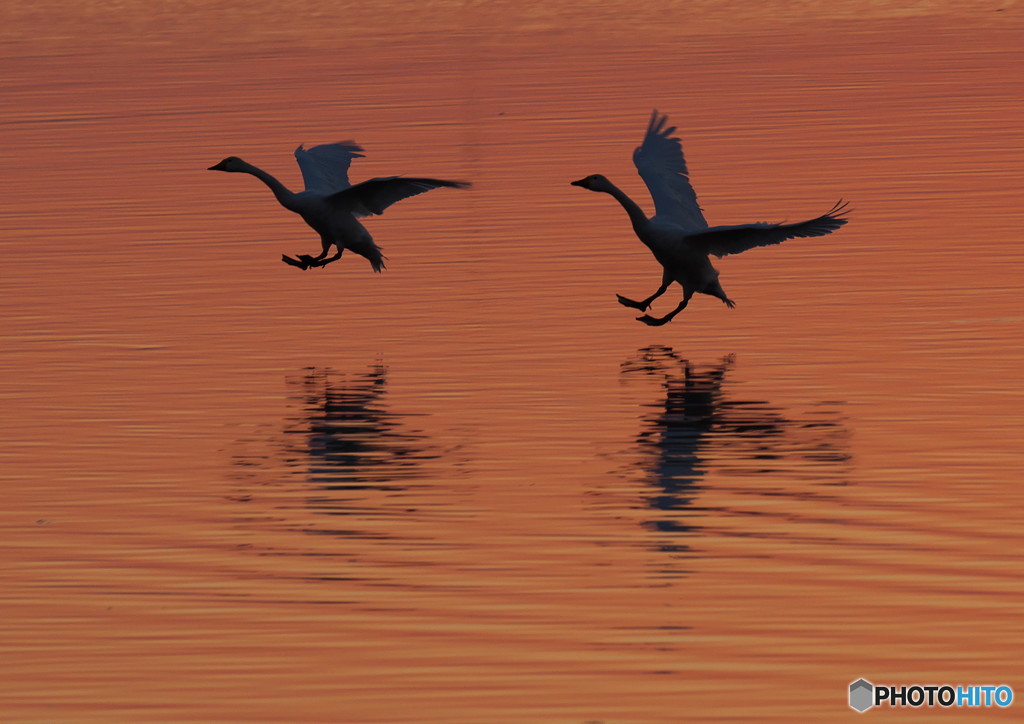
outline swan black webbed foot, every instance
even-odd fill
[[[301,254],[297,257],[305,266],[305,268],[320,267],[324,266],[326,264],[321,260],[305,254]]]
[[[617,294],[617,301],[624,306],[642,311],[646,311],[649,307],[650,303],[646,301],[636,301]]]
[[[644,315],[635,319],[649,326],[661,326],[672,320],[671,317],[656,318],[649,315]]]
[[[301,254],[298,259],[282,254],[282,261],[290,265],[304,270],[308,269],[309,265],[308,261],[309,257]]]

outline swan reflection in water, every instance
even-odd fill
[[[375,364],[360,372],[344,374],[331,369],[310,367],[286,380],[291,415],[285,420],[283,435],[280,428],[263,439],[241,440],[234,464],[244,490],[232,500],[256,503],[249,507],[249,525],[255,520],[311,534],[369,538],[394,538],[432,492],[429,477],[438,473],[436,465],[458,465],[458,455],[436,443],[412,422],[416,415],[394,411],[388,400],[388,372],[384,364]],[[325,524],[293,510],[307,511],[345,521],[344,525]]]
[[[387,385],[387,367],[377,363],[363,373],[344,375],[328,369],[308,368],[302,377],[288,380],[294,402],[302,408],[300,414],[289,422],[285,431],[299,440],[288,447],[298,464],[305,467],[307,479],[323,490],[357,490],[367,488],[382,490],[399,490],[407,487],[409,480],[423,476],[422,463],[440,458],[441,453],[430,444],[428,436],[407,424],[412,415],[393,412],[386,403]]]
[[[622,364],[622,374],[627,377],[642,375],[660,380],[663,394],[644,418],[636,442],[642,454],[640,466],[656,490],[645,499],[648,506],[660,513],[647,526],[662,532],[691,532],[700,527],[692,522],[697,513],[708,512],[693,502],[703,488],[701,481],[711,470],[742,481],[753,481],[757,495],[810,495],[805,486],[794,492],[793,480],[805,479],[820,482],[843,483],[849,458],[846,449],[847,432],[835,404],[820,404],[813,411],[796,416],[766,402],[734,398],[726,378],[735,361],[731,355],[710,366],[697,367],[668,347],[650,345]]]

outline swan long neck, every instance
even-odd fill
[[[625,210],[635,231],[639,234],[642,228],[646,227],[648,223],[647,217],[643,210],[623,191],[610,182],[608,182],[609,188],[608,193],[616,199]]]
[[[288,207],[291,200],[295,194],[286,187],[271,174],[249,163],[245,163],[246,168],[246,172],[256,177],[269,187],[279,202],[284,206]]]

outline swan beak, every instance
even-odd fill
[[[221,166],[221,162],[208,168],[207,170],[222,170]]]
[[[582,179],[570,182],[570,185],[575,186],[584,187],[585,189],[584,183],[585,179]]]

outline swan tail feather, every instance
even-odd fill
[[[379,248],[375,248],[373,254],[367,256],[375,273],[380,273],[386,269],[385,259],[387,258],[381,252]]]

